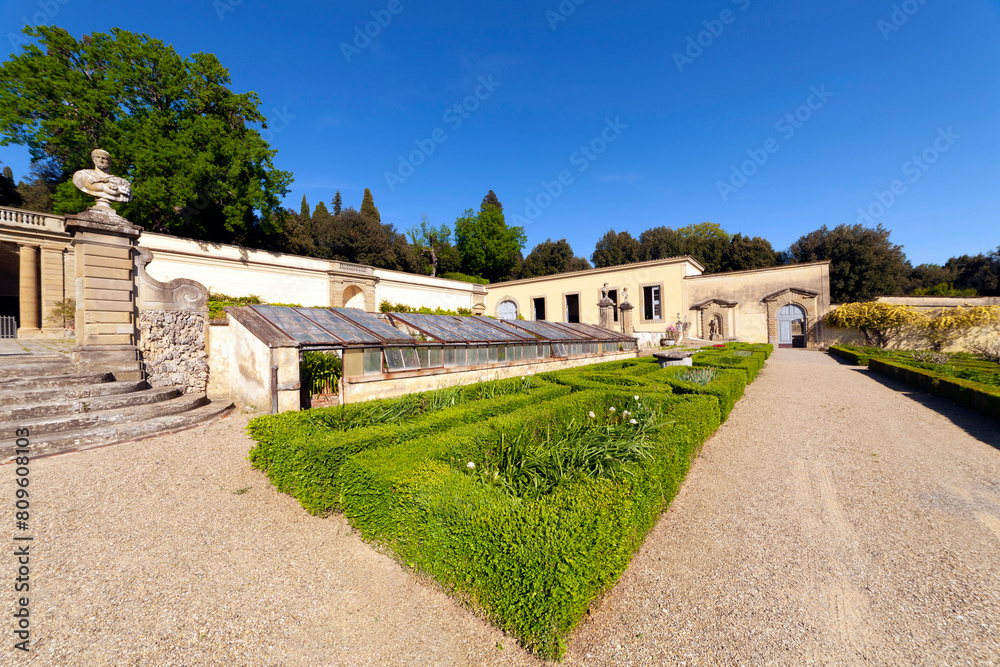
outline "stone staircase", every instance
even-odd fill
[[[151,388],[143,381],[119,381],[110,373],[77,373],[65,355],[17,354],[0,356],[0,463],[10,460],[14,453],[17,429],[28,429],[32,457],[83,450],[182,430],[227,414],[234,407],[230,401],[211,401],[203,394],[185,394],[177,387]]]

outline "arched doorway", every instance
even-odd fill
[[[778,341],[779,347],[806,347],[806,333],[808,329],[806,323],[806,312],[802,307],[796,304],[786,304],[780,308],[777,315],[778,335]]]
[[[513,301],[505,300],[498,304],[497,311],[497,317],[501,320],[516,320],[518,312],[517,311],[517,306]]]
[[[354,308],[364,310],[365,308],[365,296],[363,291],[359,286],[351,285],[346,288],[343,293],[343,303],[345,308]]]

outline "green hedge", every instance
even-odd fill
[[[344,430],[329,428],[316,418],[316,413],[343,411],[349,414],[356,414],[399,399],[306,411],[259,416],[250,422],[247,430],[256,441],[249,458],[254,467],[265,472],[278,490],[293,496],[312,514],[323,515],[341,508],[340,484],[342,467],[351,456],[367,449],[385,447],[479,421],[535,404],[553,400],[570,392],[570,387],[548,383],[537,378],[532,381],[538,386],[527,393],[507,395],[491,399],[477,400],[474,393],[479,384],[461,388],[468,400],[458,405],[391,423]],[[446,389],[416,396],[421,397],[429,394],[451,391]],[[521,380],[515,379],[502,382],[512,384]]]
[[[930,392],[940,395],[1000,421],[1000,389],[972,381],[948,377],[938,373],[887,360],[871,359],[869,365],[870,369]]]
[[[676,493],[700,444],[720,425],[718,400],[710,396],[647,396],[672,423],[656,432],[654,458],[628,465],[628,474],[616,479],[584,479],[561,485],[552,493],[534,501],[510,497],[464,473],[453,461],[475,456],[497,433],[542,428],[584,415],[586,410],[600,410],[627,396],[615,391],[588,391],[448,432],[448,438],[432,437],[361,453],[350,460],[344,467],[344,507],[350,522],[367,538],[390,546],[403,562],[431,573],[436,579],[478,603],[500,627],[520,638],[525,647],[548,659],[562,657],[567,635],[583,616],[594,597],[614,585],[657,518]]]
[[[763,352],[765,360],[769,359],[774,349],[774,344],[734,343],[727,343],[723,349],[730,350],[748,350],[758,352]]]
[[[763,352],[755,352],[751,357],[739,357],[720,349],[720,351],[705,351],[696,353],[692,358],[692,366],[713,366],[718,368],[737,369],[744,371],[747,377],[747,384],[752,383],[765,363]]]
[[[715,396],[719,401],[722,422],[726,421],[736,402],[743,396],[747,382],[746,374],[742,369],[718,368],[716,378],[704,386],[682,380],[677,377],[692,367],[682,366],[672,366],[660,370],[651,376],[652,379],[662,381],[671,389],[674,394],[699,394]]]
[[[861,352],[844,347],[835,345],[828,348],[828,352],[833,355],[844,359],[856,365],[863,366],[867,366],[870,360],[869,356]]]

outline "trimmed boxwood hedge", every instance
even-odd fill
[[[901,363],[872,358],[869,363],[869,369],[902,381],[926,391],[940,395],[1000,421],[1000,388],[957,378],[951,378],[935,372],[906,365]]]
[[[612,362],[534,376],[531,389],[503,395],[471,386],[397,399],[403,407],[418,405],[411,415],[390,423],[350,428],[351,422],[363,424],[380,411],[392,415],[393,401],[306,412],[259,417],[247,427],[257,441],[250,458],[256,467],[265,470],[278,489],[294,495],[310,513],[321,514],[340,509],[365,538],[388,546],[403,563],[422,569],[475,605],[529,649],[546,658],[561,658],[568,634],[581,619],[595,596],[613,586],[661,513],[676,494],[698,447],[716,430],[742,392],[751,369],[756,372],[765,352],[746,358],[706,354],[704,364],[722,366],[719,377],[706,388],[680,382],[673,376],[685,368],[661,369],[653,357]],[[567,428],[568,421],[632,401],[636,395],[659,410],[665,424],[651,435],[651,458],[624,464],[616,478],[568,477],[538,499],[514,497],[472,475],[465,462],[487,460],[501,434],[539,439],[540,434]],[[446,400],[459,390],[463,399],[453,406]],[[735,359],[744,367],[726,368]],[[328,419],[335,414],[352,419]]]
[[[773,352],[774,348],[774,344],[734,343],[728,343],[721,349],[732,350],[748,350],[758,352],[762,352],[764,355],[764,359],[767,360]]]
[[[469,400],[459,405],[394,423],[347,430],[337,430],[326,427],[310,413],[369,407],[373,403],[263,416],[253,419],[248,426],[248,432],[256,441],[249,458],[253,466],[265,472],[278,490],[293,496],[312,514],[323,515],[341,508],[340,483],[342,466],[349,457],[367,449],[384,447],[470,423],[474,423],[528,406],[565,396],[571,391],[569,387],[534,378],[537,387],[526,393],[508,395],[486,400]],[[474,385],[462,389],[470,399]],[[513,384],[521,379],[502,381]]]
[[[561,485],[552,493],[537,500],[514,499],[462,472],[453,460],[456,452],[471,458],[500,433],[518,432],[526,428],[544,429],[553,423],[584,415],[587,410],[603,410],[628,396],[614,390],[580,392],[556,401],[449,432],[447,438],[431,437],[359,454],[344,466],[344,513],[364,537],[388,545],[403,561],[431,573],[438,581],[468,596],[506,631],[518,636],[525,647],[549,659],[562,657],[567,636],[585,613],[593,597],[613,586],[659,515],[675,495],[699,446],[721,423],[717,398],[710,396],[644,396],[674,423],[656,432],[654,458],[627,466],[628,474],[616,479],[584,479]]]
[[[696,353],[692,358],[692,366],[714,366],[718,368],[725,368],[742,370],[746,375],[748,384],[754,380],[764,364],[763,353],[755,353],[749,357],[741,357],[735,356],[724,351],[706,351]]]
[[[828,348],[828,352],[833,355],[844,359],[856,365],[863,366],[867,366],[870,360],[869,356],[861,352],[843,347],[834,345]]]
[[[661,381],[671,388],[673,394],[700,394],[716,396],[719,400],[722,422],[726,421],[736,402],[743,396],[747,382],[745,373],[742,369],[718,368],[716,378],[704,386],[682,380],[678,377],[692,367],[674,366],[661,369],[652,375],[651,379]]]

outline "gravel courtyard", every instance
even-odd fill
[[[719,432],[707,443],[671,509],[659,522],[617,586],[595,605],[570,642],[566,665],[889,663],[926,664],[995,664],[1000,656],[1000,428],[979,415],[812,352],[778,350]],[[185,433],[32,462],[31,653],[13,650],[13,624],[8,620],[0,664],[95,665],[533,665],[542,664],[435,587],[361,541],[341,517],[312,518],[245,461],[251,442],[242,431],[250,415],[241,414]],[[0,566],[5,609],[14,609],[15,560],[9,555]],[[1,466],[0,485],[12,510],[14,468]]]

